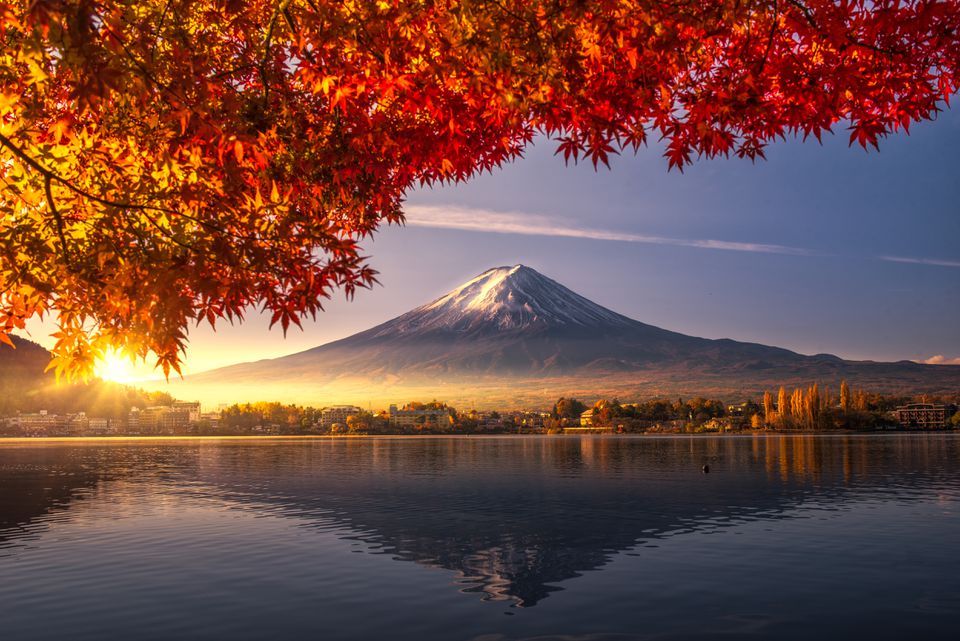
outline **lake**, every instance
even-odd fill
[[[611,436],[23,441],[0,441],[0,637],[6,641],[60,639],[263,639],[503,641],[600,641],[706,639],[956,639],[960,616],[960,434],[850,436],[638,437]]]

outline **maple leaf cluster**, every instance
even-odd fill
[[[699,156],[730,155],[756,159],[771,140],[791,134],[817,137],[844,122],[854,143],[873,147],[885,135],[932,117],[960,84],[960,2],[956,0],[204,0],[0,0],[0,341],[33,316],[54,315],[57,325],[54,368],[67,376],[89,374],[96,356],[113,344],[140,358],[154,354],[163,372],[178,371],[191,323],[239,319],[251,308],[264,308],[284,330],[317,313],[335,290],[350,294],[376,281],[359,244],[382,224],[403,222],[402,197],[413,186],[467,178],[518,156],[536,134],[554,139],[563,158],[608,164],[611,154],[661,140],[669,168],[681,168]]]

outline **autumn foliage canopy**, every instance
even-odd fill
[[[384,223],[401,222],[403,193],[420,184],[463,179],[516,157],[536,135],[549,137],[564,158],[606,164],[612,154],[650,142],[664,146],[667,167],[680,168],[700,156],[734,155],[754,159],[774,138],[849,129],[851,142],[870,147],[885,135],[932,117],[960,84],[960,0],[0,0],[0,341],[36,315],[52,315],[58,325],[54,364],[60,374],[85,375],[105,346],[121,345],[137,356],[155,355],[163,372],[178,371],[189,325],[241,317],[252,308],[264,308],[284,329],[321,310],[321,302],[339,289],[349,295],[375,279],[357,244]]]

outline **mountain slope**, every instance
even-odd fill
[[[722,395],[754,395],[765,387],[818,380],[829,383],[844,378],[871,385],[871,389],[940,391],[960,389],[960,368],[902,363],[849,362],[827,354],[806,356],[780,348],[725,339],[713,340],[688,336],[639,322],[597,305],[527,266],[493,267],[440,298],[354,336],[281,358],[237,365],[190,377],[187,384],[220,388],[232,396],[223,398],[277,398],[304,402],[403,399],[405,394],[468,398],[478,402],[493,395],[500,399],[534,396],[549,398],[578,388],[592,396],[611,390],[625,395],[714,393]]]
[[[15,348],[5,344],[0,344],[0,389],[6,397],[30,386],[40,385],[49,377],[45,377],[44,370],[50,361],[51,355],[46,349],[34,342],[15,335],[10,335]]]

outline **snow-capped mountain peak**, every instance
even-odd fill
[[[555,327],[626,327],[637,323],[590,301],[529,267],[520,264],[489,269],[443,296],[387,323],[377,334],[419,332],[431,330],[444,330],[468,333],[484,329],[489,329],[498,331]]]

